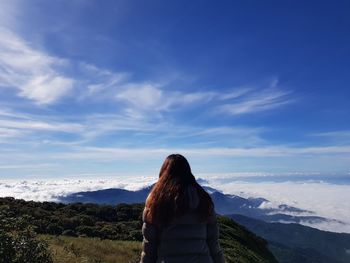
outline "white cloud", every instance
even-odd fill
[[[0,170],[9,170],[16,169],[14,170],[21,169],[39,170],[46,168],[54,167],[55,165],[56,164],[51,164],[42,163],[38,164],[29,164],[11,165],[0,165]]]
[[[236,145],[248,145],[250,146],[263,143],[264,141],[261,137],[261,133],[267,130],[260,128],[238,127],[230,127],[222,126],[210,128],[181,125],[176,125],[164,121],[160,121],[155,118],[147,118],[140,114],[129,114],[128,112],[123,114],[90,114],[78,116],[70,116],[68,121],[66,116],[52,115],[36,115],[0,108],[0,137],[21,137],[24,135],[31,136],[33,131],[37,135],[43,135],[53,132],[60,132],[76,134],[76,145],[83,142],[87,143],[93,141],[94,139],[109,135],[128,131],[140,135],[145,134],[152,135],[156,135],[156,138],[151,140],[161,140],[166,141],[172,138],[178,139],[191,138],[205,138],[207,143],[210,140],[222,140],[226,136],[232,136],[230,141]]]
[[[156,109],[162,110],[168,108],[168,102],[163,99],[163,91],[155,85],[149,84],[139,85],[141,84],[129,84],[123,91],[119,92],[116,96],[117,99],[123,100],[129,103],[134,107],[142,109]]]
[[[291,96],[291,92],[279,89],[275,86],[278,85],[274,82],[271,87],[262,90],[257,87],[241,87],[220,92],[210,90],[191,92],[183,92],[178,90],[168,89],[161,85],[156,83],[132,83],[120,85],[116,95],[116,99],[128,105],[127,111],[135,115],[150,115],[150,112],[159,113],[166,111],[191,108],[205,105],[208,111],[214,111],[231,115],[239,115],[248,113],[265,111],[277,108],[296,101]]]
[[[303,224],[325,230],[337,232],[345,232],[350,233],[350,203],[347,201],[350,200],[350,185],[341,185],[303,180],[301,175],[299,182],[288,181],[288,177],[284,182],[275,182],[266,180],[258,183],[254,182],[245,182],[243,178],[239,181],[233,180],[230,182],[226,181],[221,181],[219,176],[213,179],[208,178],[210,184],[227,193],[239,195],[245,197],[263,197],[275,204],[285,204],[299,208],[315,212],[315,215],[331,219],[335,219],[346,223],[346,225],[335,222],[324,222],[310,225],[308,222],[303,222]]]
[[[18,90],[18,95],[34,101],[38,104],[49,104],[54,102],[69,92],[73,88],[74,82],[72,78],[65,76],[59,68],[68,62],[62,59],[48,55],[47,53],[33,47],[27,42],[8,29],[0,27],[0,86],[14,88]]]
[[[117,100],[127,103],[128,107],[127,110],[136,114],[148,114],[152,112],[160,113],[166,111],[196,107],[206,105],[209,111],[213,110],[217,112],[232,115],[237,115],[270,110],[293,102],[296,100],[290,96],[292,92],[288,91],[280,90],[275,87],[261,90],[257,87],[242,87],[220,92],[210,90],[191,92],[183,92],[178,90],[166,89],[162,85],[155,83],[131,83],[120,85],[116,95]]]
[[[129,158],[137,156],[147,158],[151,156],[154,158],[161,158],[174,152],[181,153],[187,156],[194,157],[204,156],[209,157],[258,157],[262,158],[290,156],[302,156],[329,155],[331,156],[336,154],[348,156],[350,153],[350,146],[327,147],[296,148],[281,146],[276,146],[272,147],[250,148],[170,148],[121,148],[115,147],[111,148],[105,147],[77,147],[68,152],[56,154],[52,156],[53,158],[64,159],[77,159],[108,160],[114,160],[120,158]]]
[[[208,90],[188,92],[167,87],[159,83],[148,81],[134,82],[129,73],[114,72],[99,68],[92,64],[65,59],[51,55],[22,38],[13,31],[0,26],[0,86],[17,89],[17,95],[33,101],[38,104],[52,104],[64,97],[74,92],[74,97],[77,101],[90,100],[103,102],[115,98],[127,107],[119,107],[120,113],[126,116],[156,118],[161,117],[163,112],[167,112],[175,110],[184,110],[205,105],[208,111],[216,109],[229,114],[235,115],[268,110],[290,103],[292,99],[287,99],[288,92],[279,90],[274,86],[259,92],[258,87],[241,87],[220,92],[213,90]],[[75,78],[69,77],[66,73],[75,71]]]
[[[241,87],[243,88],[238,88],[232,91],[218,95],[218,96],[220,100],[224,100],[235,99],[240,97],[252,91],[253,89],[254,88]]]
[[[19,13],[18,2],[17,0],[13,0],[9,1],[0,1],[0,26],[7,27],[14,26],[17,22],[18,17]]]
[[[89,178],[87,179],[81,179],[77,178],[63,179],[33,180],[0,180],[0,196],[4,197],[8,196],[12,196],[19,199],[42,201],[56,201],[58,196],[65,196],[71,193],[82,191],[91,191],[109,188],[118,188],[130,190],[138,190],[155,182],[157,178],[152,176],[119,177],[106,177],[99,179],[90,179],[92,178],[101,177],[101,174],[97,174],[81,175],[81,178]]]
[[[31,99],[40,103],[41,104],[48,104],[53,102],[67,93],[73,86],[74,80],[60,76],[55,76],[55,74],[49,74],[47,75],[35,76],[27,83],[23,86],[22,90],[19,94],[24,97]]]
[[[83,127],[81,125],[73,123],[65,123],[45,122],[39,121],[11,120],[0,120],[0,125],[1,129],[2,127],[21,130],[42,130],[51,131],[70,132],[74,132],[81,131]]]
[[[88,140],[114,133],[129,131],[130,132],[136,132],[140,133],[145,132],[155,132],[159,126],[157,123],[147,119],[139,117],[138,115],[130,114],[121,115],[119,114],[93,114],[83,118],[83,122],[86,128],[84,133],[80,135],[87,140]]]
[[[232,101],[223,105],[218,107],[219,112],[228,114],[233,115],[238,115],[250,113],[259,112],[270,110],[283,106],[290,103],[294,102],[295,99],[291,97],[291,93],[288,91],[279,90],[275,88],[269,88],[261,91],[257,90],[253,90],[238,94],[238,96]]]
[[[216,145],[224,143],[227,147],[232,146],[237,147],[248,146],[252,147],[258,145],[262,145],[267,142],[263,139],[262,135],[267,129],[257,127],[253,128],[241,126],[223,126],[211,127],[189,126],[182,126],[178,125],[176,126],[168,124],[163,127],[157,127],[157,131],[159,134],[157,137],[168,141],[171,140],[187,139],[190,140],[192,146],[195,145],[208,148],[208,145]],[[201,142],[198,141],[200,138]]]
[[[218,93],[213,91],[199,92],[183,92],[176,90],[167,90],[161,84],[147,83],[132,83],[121,86],[120,91],[117,92],[116,99],[120,101],[125,102],[129,105],[128,111],[141,114],[146,113],[146,114],[151,112],[160,113],[164,111],[175,110],[179,106],[189,107],[190,106],[207,103],[217,97],[218,97]]]
[[[348,130],[337,130],[339,131],[334,131],[318,133],[312,134],[312,136],[320,137],[326,139],[327,141],[328,142],[338,144],[350,144],[350,131]]]
[[[0,138],[7,138],[18,137],[22,135],[23,134],[19,131],[14,129],[11,129],[0,127]]]
[[[84,126],[78,123],[48,120],[50,118],[46,117],[32,116],[28,114],[24,114],[6,110],[2,110],[4,111],[0,111],[0,137],[20,137],[25,134],[30,134],[35,131],[48,132],[56,132],[75,133],[79,133],[84,130]]]
[[[83,73],[85,77],[84,78],[86,83],[81,90],[78,98],[79,100],[90,99],[94,99],[99,98],[106,99],[110,99],[114,97],[116,92],[117,92],[122,84],[128,82],[128,78],[130,78],[130,74],[121,72],[114,72],[104,69],[99,68],[92,64],[84,63],[79,63],[79,68]]]
[[[4,108],[0,108],[0,137],[20,137],[25,134],[29,136],[36,132],[36,135],[44,135],[53,132],[69,133],[77,135],[77,143],[83,140],[86,142],[95,138],[109,134],[126,131],[141,132],[146,132],[155,131],[158,127],[157,123],[153,123],[151,120],[147,120],[119,114],[83,114],[80,116],[62,116],[53,112],[53,114],[46,115],[42,114],[33,114],[25,113]]]

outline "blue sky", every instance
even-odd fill
[[[348,101],[350,96],[350,1],[94,1],[13,1],[0,1],[0,177],[5,178],[24,178],[156,174],[164,158],[170,153],[179,152],[188,157],[195,173],[212,173],[251,172],[280,174],[289,173],[350,173],[350,109]]]

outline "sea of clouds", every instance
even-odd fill
[[[230,182],[220,183],[222,180],[219,179],[209,180],[210,185],[219,185],[216,187],[226,193],[238,195],[246,198],[251,197],[263,197],[271,202],[261,204],[266,208],[276,207],[280,204],[285,204],[313,212],[318,216],[324,217],[330,219],[336,219],[332,221],[316,223],[302,222],[302,224],[324,230],[335,232],[343,232],[350,233],[350,184],[335,184],[319,181],[302,181],[304,180],[294,181],[275,182],[271,181],[249,182],[239,180]],[[344,222],[341,223],[336,221]]]
[[[337,184],[314,180],[288,180],[275,182],[269,179],[267,180],[262,179],[258,182],[254,182],[230,175],[220,176],[201,175],[200,177],[205,179],[203,183],[228,194],[233,194],[247,198],[250,197],[262,197],[270,201],[262,204],[262,208],[276,207],[280,204],[285,204],[314,212],[315,215],[335,220],[328,222],[324,222],[310,225],[307,221],[302,224],[329,231],[350,233],[350,184]],[[45,201],[56,201],[58,197],[81,191],[91,191],[109,188],[118,188],[130,190],[137,190],[150,185],[158,179],[153,176],[135,176],[131,177],[114,177],[103,179],[70,179],[20,180],[0,180],[0,197],[11,196],[17,198],[26,200]]]

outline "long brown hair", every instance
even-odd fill
[[[160,225],[168,223],[172,219],[185,213],[190,210],[188,196],[186,192],[188,186],[193,186],[197,191],[199,202],[197,208],[194,209],[199,215],[202,221],[208,218],[213,214],[213,203],[210,196],[196,181],[193,175],[189,164],[185,157],[179,154],[172,154],[166,158],[160,170],[158,182],[153,187],[146,201],[146,208],[145,220],[151,223]]]

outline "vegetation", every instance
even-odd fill
[[[224,250],[225,259],[229,262],[277,262],[273,255],[267,248],[267,242],[263,239],[257,236],[232,220],[226,217],[222,216],[218,216],[218,220],[220,229],[220,244]]]
[[[7,217],[6,213],[0,213],[0,263],[52,263],[52,257],[49,249],[48,248],[48,244],[44,241],[37,239],[35,234],[32,228],[29,224],[29,218],[25,216],[24,217],[14,218]]]
[[[79,262],[94,263],[138,263],[140,259],[141,242],[135,241],[102,240],[98,238],[75,237],[44,235],[40,238],[50,244],[50,250],[51,248],[54,263],[75,263]]]
[[[16,218],[26,214],[31,218],[30,222],[36,232],[41,234],[77,236],[98,237],[103,239],[122,240],[141,240],[142,238],[140,231],[142,225],[141,216],[143,208],[143,204],[130,205],[120,204],[115,207],[107,205],[87,204],[78,203],[72,204],[65,204],[49,202],[39,202],[19,200],[12,198],[0,198],[0,212],[5,213],[10,218]]]
[[[77,203],[73,204],[64,204],[48,202],[38,202],[19,200],[12,198],[0,198],[0,215],[10,221],[17,222],[19,218],[28,225],[33,243],[39,249],[38,254],[46,257],[47,261],[36,260],[35,262],[49,263],[52,256],[54,262],[107,262],[136,262],[140,254],[140,247],[142,239],[141,228],[142,224],[141,217],[144,204],[136,204],[132,205],[122,204],[115,206]],[[250,232],[230,219],[219,215],[218,219],[220,230],[220,242],[227,262],[277,262],[267,247],[266,241]],[[6,239],[11,231],[16,232],[17,226],[11,229],[2,229]],[[1,249],[10,254],[11,249],[1,244]],[[35,237],[34,232],[41,235],[40,240]],[[5,261],[10,262],[32,262],[26,261]],[[46,248],[49,243],[49,249]]]

